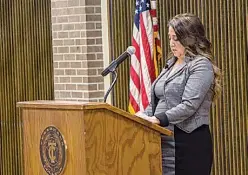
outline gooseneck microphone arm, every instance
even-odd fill
[[[108,90],[104,96],[104,102],[106,103],[107,98],[110,92],[115,84],[117,80],[118,75],[117,74],[116,70],[113,70],[112,72],[111,70],[113,82],[112,83]]]
[[[112,73],[112,79],[113,81],[110,87],[107,92],[104,96],[104,102],[106,102],[107,97],[115,84],[117,80],[117,75],[116,68],[126,59],[130,56],[135,53],[135,47],[131,46],[129,46],[125,52],[121,54],[118,58],[112,61],[108,67],[103,70],[101,74],[103,77],[109,74],[110,73]]]

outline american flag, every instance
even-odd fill
[[[133,32],[132,43],[136,50],[135,54],[131,56],[130,77],[129,112],[133,114],[139,111],[143,111],[148,105],[150,100],[150,91],[152,83],[155,79],[158,74],[157,62],[161,57],[161,51],[160,40],[158,30],[158,22],[156,14],[156,0],[136,0],[136,6],[135,11]]]

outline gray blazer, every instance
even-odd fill
[[[165,112],[156,115],[162,125],[166,126],[170,123],[175,125],[186,132],[190,133],[197,128],[204,124],[209,124],[209,116],[213,95],[214,79],[214,75],[212,63],[206,58],[202,56],[198,56],[194,57],[185,57],[185,63],[179,69],[168,76],[164,83],[164,97],[166,105],[164,109],[170,109]],[[173,66],[177,58],[173,57],[168,61],[166,66],[158,77],[154,82],[151,89],[151,101],[149,105],[145,110],[145,114],[149,116],[153,116],[155,112],[156,107],[158,100],[155,95],[154,91],[154,87],[156,83],[160,78],[163,75]]]

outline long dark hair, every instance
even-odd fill
[[[170,20],[167,26],[171,26],[174,30],[176,34],[177,38],[181,44],[185,47],[186,51],[185,55],[188,56],[193,57],[197,55],[201,55],[209,59],[212,63],[215,77],[214,98],[218,96],[221,91],[221,87],[220,82],[221,72],[220,70],[214,63],[211,50],[212,50],[212,46],[210,41],[207,38],[205,34],[205,30],[203,25],[200,19],[196,16],[192,14],[186,13],[185,14],[181,14],[177,15]]]

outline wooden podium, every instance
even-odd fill
[[[162,174],[161,148],[161,143],[160,134],[171,135],[172,132],[138,117],[132,115],[124,111],[105,103],[92,103],[72,102],[66,101],[62,102],[58,101],[31,101],[29,102],[18,102],[17,107],[21,108],[21,114],[23,122],[23,135],[24,175],[43,175],[48,174],[44,168],[56,168],[57,165],[61,165],[61,160],[65,157],[64,165],[60,169],[58,174],[71,175],[158,175]],[[58,142],[64,139],[65,155],[59,150],[64,146]],[[49,135],[49,127],[53,127],[59,129],[53,133]],[[54,136],[60,132],[62,136]],[[49,162],[52,164],[51,167],[47,167]],[[55,138],[59,138],[57,142]],[[48,138],[48,141],[43,141]],[[49,157],[44,159],[45,156]]]

